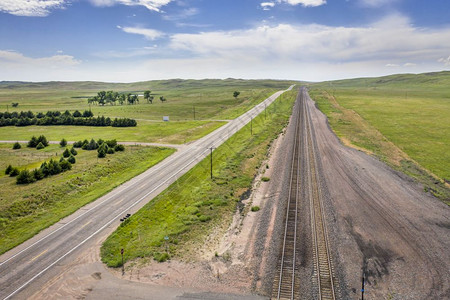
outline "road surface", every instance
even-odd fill
[[[4,254],[0,258],[0,299],[26,298],[28,287],[33,283],[42,281],[45,274],[59,268],[70,260],[80,247],[88,247],[92,239],[107,228],[119,226],[119,219],[129,213],[133,213],[156,196],[210,153],[209,148],[219,146],[261,112],[285,91],[279,91],[274,94],[244,114],[206,136],[180,149],[174,154],[150,169],[90,204],[82,208],[75,213],[57,223],[21,245]],[[287,91],[293,89],[291,85]]]

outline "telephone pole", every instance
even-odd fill
[[[213,176],[213,157],[212,155],[213,149],[217,149],[215,147],[211,147],[209,148],[210,150],[210,177],[212,180]]]

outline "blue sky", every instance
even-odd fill
[[[0,0],[0,80],[46,81],[51,80],[88,80],[122,82],[177,78],[261,78],[307,80],[314,81],[365,76],[376,76],[397,73],[417,73],[450,69],[450,1],[444,0],[208,0]]]

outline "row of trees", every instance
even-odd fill
[[[88,104],[95,104],[103,106],[107,104],[114,105],[118,104],[123,105],[124,103],[132,105],[139,103],[139,95],[130,93],[124,94],[126,93],[120,93],[112,91],[99,91],[96,96],[88,98]],[[154,95],[152,95],[150,90],[146,90],[144,93],[144,98],[148,103],[152,104],[154,99]],[[163,102],[168,101],[164,96],[160,96],[160,101]]]
[[[8,112],[0,112],[0,118],[9,119],[18,118],[16,119],[26,118],[30,118],[30,119],[34,118],[41,119],[46,117],[73,116],[74,118],[78,118],[82,117],[86,118],[93,117],[93,112],[89,110],[85,110],[82,114],[81,112],[77,110],[72,113],[69,112],[71,111],[66,110],[66,111],[62,113],[59,111],[47,111],[46,113],[40,112],[36,114],[35,115],[32,111]]]
[[[83,118],[84,117],[76,117],[69,115],[63,114],[59,116],[54,116],[50,117],[46,116],[43,118],[38,119],[37,117],[31,118],[26,117],[24,118],[14,118],[10,119],[0,118],[0,127],[7,126],[29,126],[33,125],[46,126],[62,125],[79,126],[101,126],[124,127],[133,127],[137,126],[136,120],[128,118],[116,118],[112,120],[108,117],[105,118],[104,116]]]
[[[117,143],[116,139],[111,140],[107,140],[105,141],[101,139],[100,139],[96,141],[92,138],[89,142],[86,138],[84,141],[78,141],[73,144],[73,147],[78,148],[80,148],[84,150],[97,150],[98,154],[97,157],[102,158],[106,156],[106,154],[113,154],[118,151],[124,151],[125,147],[122,145]]]

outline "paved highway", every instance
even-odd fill
[[[24,292],[29,285],[56,267],[66,264],[68,260],[82,246],[86,247],[96,236],[109,227],[119,225],[119,219],[128,213],[132,213],[159,194],[163,190],[209,154],[209,148],[219,146],[261,112],[285,91],[279,91],[274,94],[247,112],[206,136],[180,149],[170,157],[90,204],[82,208],[70,216],[62,220],[21,245],[0,256],[0,299],[24,298]],[[291,85],[287,91],[293,89]]]

